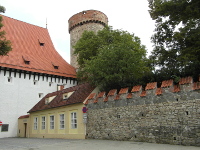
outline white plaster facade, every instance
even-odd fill
[[[77,85],[77,82],[74,80],[70,80],[70,78],[60,79],[56,78],[46,77],[35,75],[34,79],[34,75],[31,75],[29,80],[29,74],[24,75],[24,73],[21,73],[21,79],[19,73],[10,72],[12,73],[10,75],[8,71],[6,71],[6,75],[3,70],[1,70],[0,75],[0,120],[4,124],[9,124],[9,127],[8,132],[1,132],[1,125],[0,128],[0,138],[7,137],[13,137],[17,136],[17,132],[18,125],[17,121],[19,116],[27,114],[27,110],[28,111],[39,101],[47,94],[56,91],[58,85],[64,85],[64,88],[66,88]]]

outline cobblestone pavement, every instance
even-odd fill
[[[145,143],[140,142],[122,141],[101,140],[76,140],[56,139],[47,139],[27,138],[0,138],[0,150],[80,150],[78,149],[85,150],[189,150],[200,150],[200,147],[189,146],[171,145],[165,144]]]

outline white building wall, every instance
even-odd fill
[[[61,85],[65,84],[64,88],[66,88],[77,85],[77,82],[72,80],[68,80],[64,79],[62,84],[62,79],[60,79],[60,83],[58,79],[57,77],[55,82],[55,78],[52,78],[52,82],[50,77],[44,77],[44,81],[42,76],[40,76],[39,81],[37,74],[35,77],[35,81],[34,79],[34,75],[31,75],[31,79],[27,73],[25,78],[23,73],[21,73],[21,78],[19,77],[19,73],[16,73],[16,77],[14,77],[14,72],[11,73],[10,83],[8,80],[9,76],[9,72],[7,71],[5,76],[4,71],[1,70],[0,75],[0,121],[2,121],[4,125],[5,124],[9,124],[9,127],[8,132],[1,132],[1,125],[0,128],[0,138],[7,137],[13,137],[17,136],[18,130],[17,132],[18,126],[18,117],[24,115],[26,115],[29,110],[39,101],[47,94],[53,92],[57,90],[57,84]],[[38,96],[42,94],[41,98]],[[50,87],[50,83],[51,81],[51,85]]]

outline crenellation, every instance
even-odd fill
[[[162,87],[163,91],[165,91],[158,95],[152,94],[148,94],[142,97],[138,96],[133,96],[128,98],[115,100],[108,100],[107,102],[103,102],[95,104],[92,103],[87,105],[89,118],[87,126],[87,138],[109,139],[116,140],[128,140],[142,142],[150,142],[170,144],[174,144],[191,145],[200,146],[200,120],[199,122],[200,114],[200,92],[197,90],[192,90],[185,88],[187,90],[181,90],[177,92],[173,92],[164,89],[173,87],[173,85],[166,87]],[[134,95],[135,93],[129,92],[128,94]],[[183,86],[189,86],[185,82]],[[95,123],[99,128],[93,126]]]

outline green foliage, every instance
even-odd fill
[[[164,73],[168,74],[167,76],[168,80],[172,75],[181,76],[186,76],[190,75],[197,76],[200,74],[200,35],[200,0],[149,0],[150,15],[156,22],[156,26],[155,33],[152,37],[152,41],[154,44],[154,50],[151,56],[156,59],[157,65],[159,65],[161,69],[157,71],[163,75]]]
[[[8,40],[6,40],[5,33],[6,35],[5,31],[0,31],[0,55],[7,55],[9,51],[13,50],[12,49],[11,46],[11,42]],[[4,17],[0,16],[0,30],[3,26],[2,22],[3,18]],[[1,6],[0,7],[0,13],[3,12],[4,14],[5,10],[5,7]]]
[[[91,31],[85,31],[80,39],[74,47],[75,49],[75,54],[78,54],[78,62],[80,66],[78,73],[78,78],[82,81],[86,81],[96,86],[98,86],[103,90],[109,90],[114,88],[118,89],[122,87],[132,86],[134,84],[138,83],[139,79],[141,79],[145,74],[149,72],[149,68],[147,67],[147,63],[145,46],[141,45],[140,39],[136,36],[125,31],[119,30],[114,30],[110,27],[107,27],[100,31],[96,34]]]

